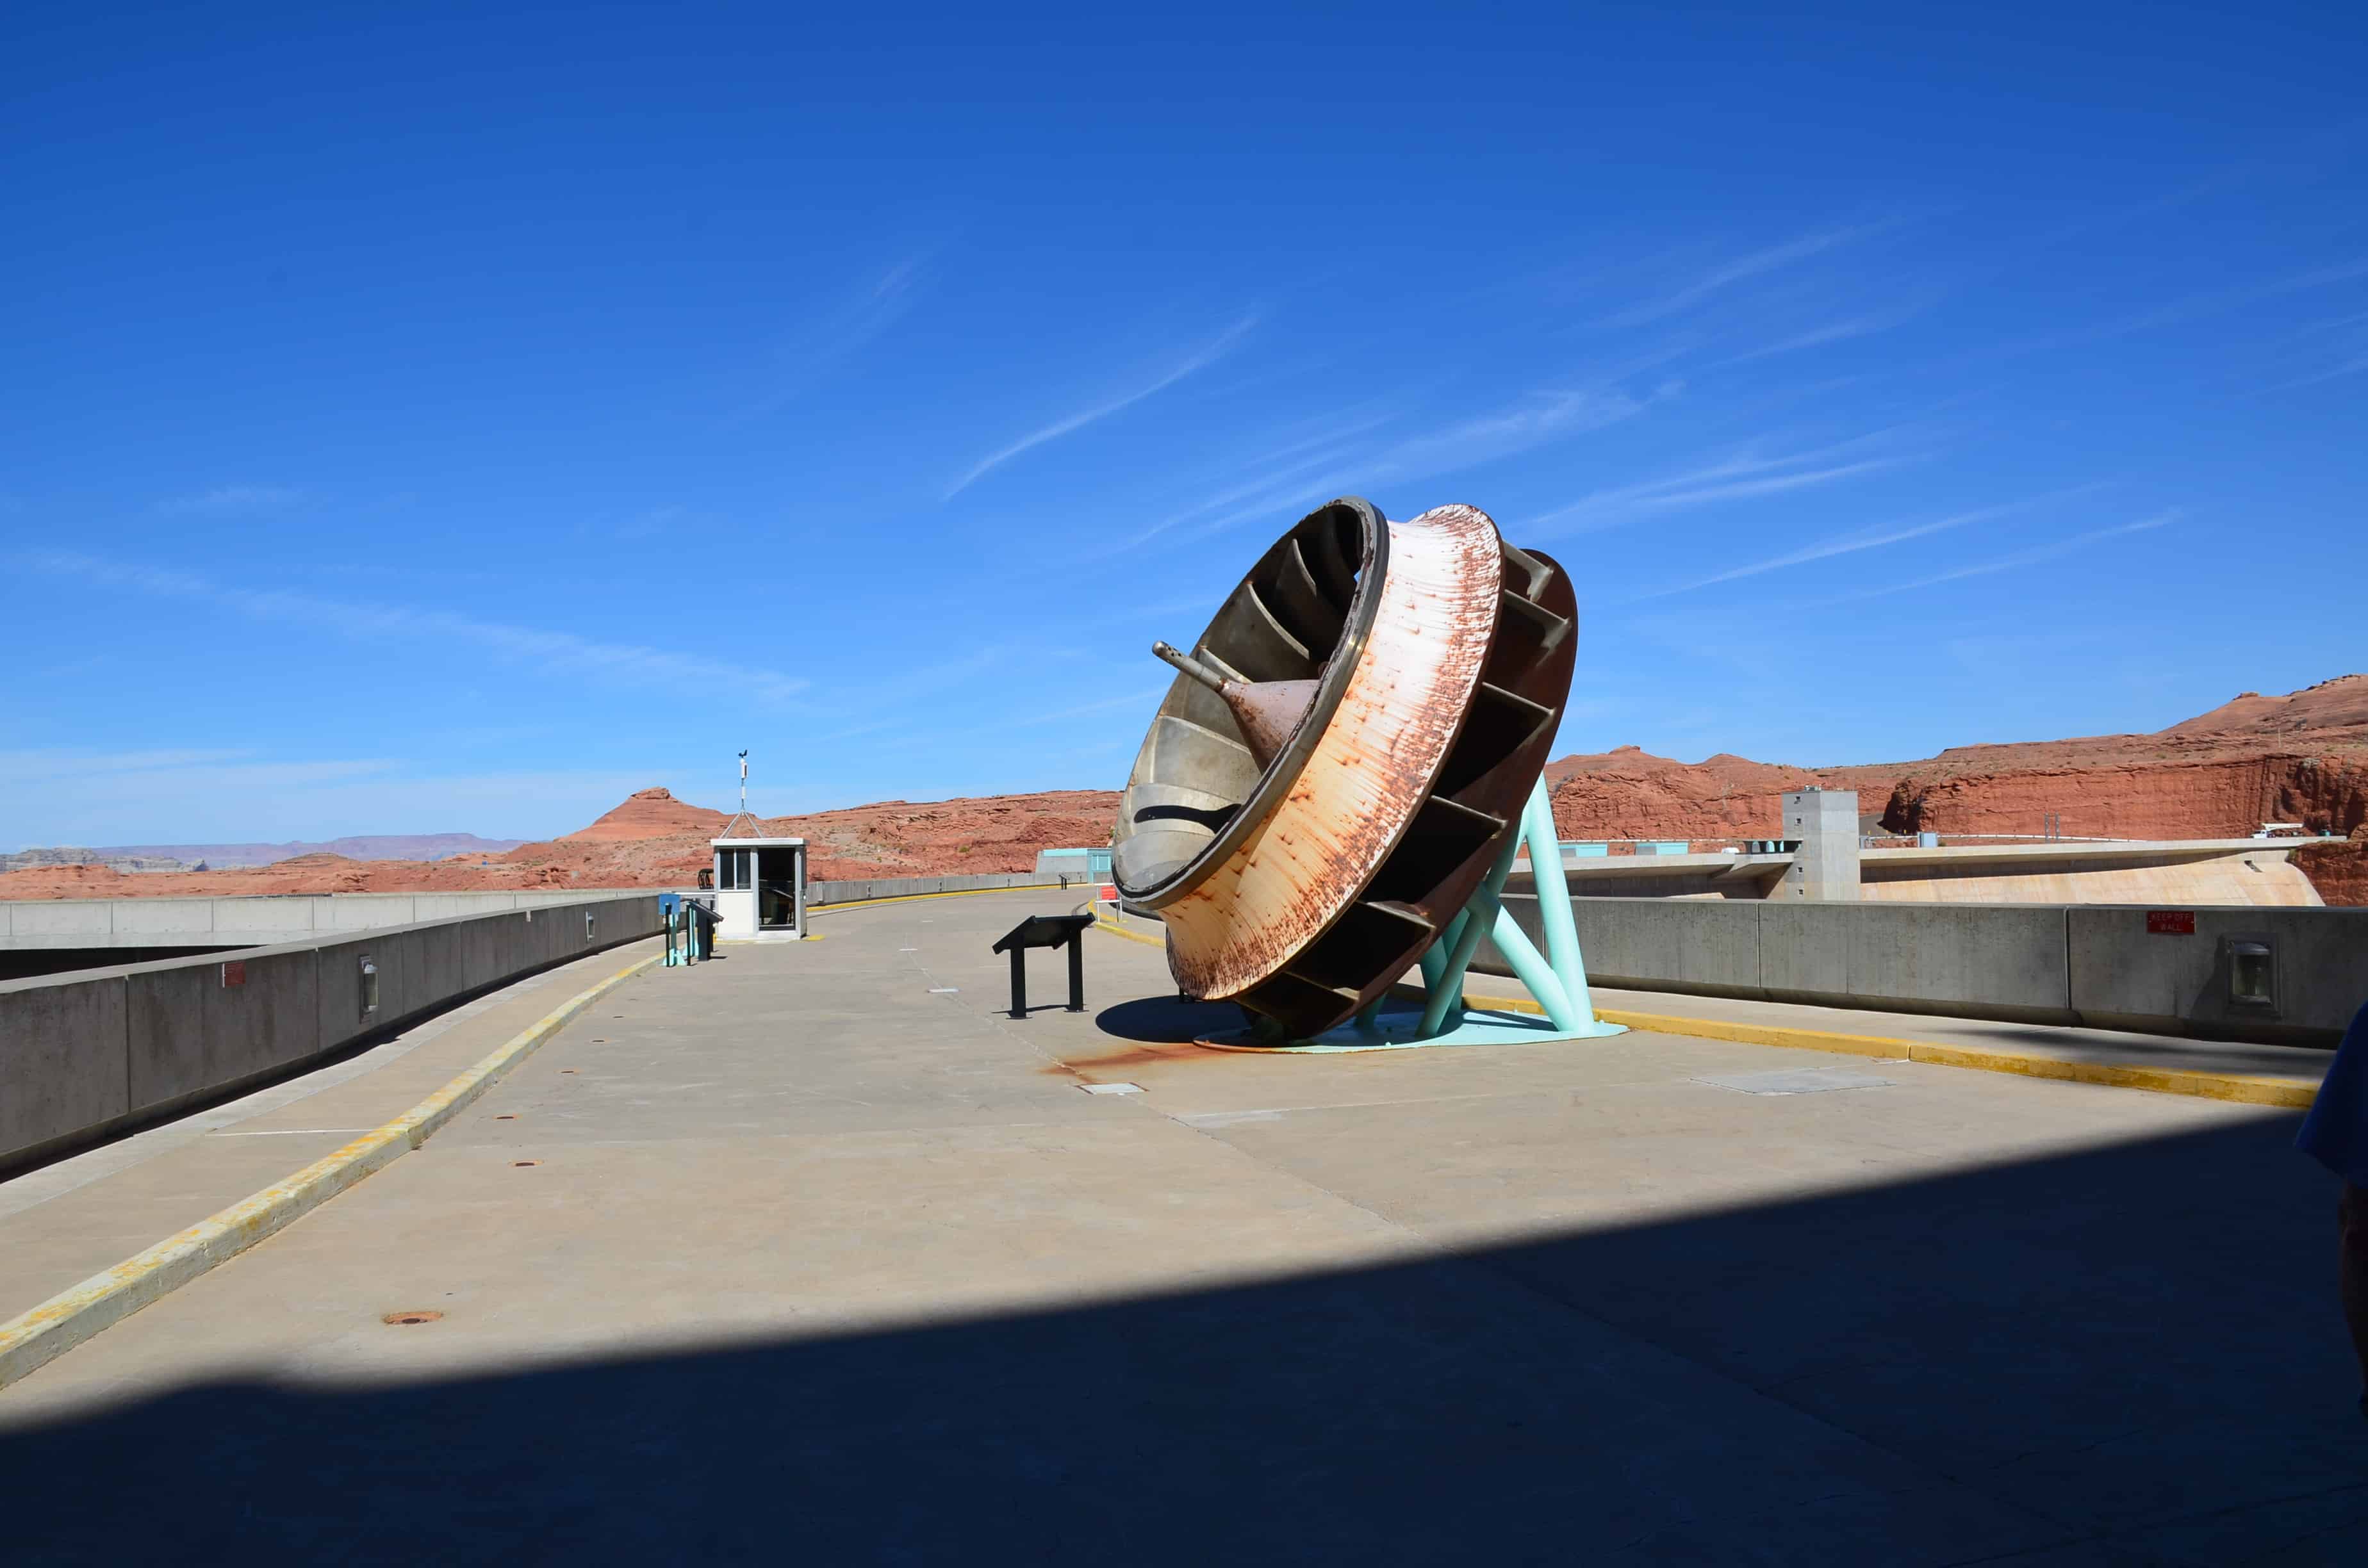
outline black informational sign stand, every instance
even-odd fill
[[[1069,997],[1067,1011],[1084,1011],[1081,933],[1096,922],[1091,915],[1030,915],[993,945],[993,952],[1008,952],[1011,965],[1012,996],[1011,1017],[1024,1019],[1027,1011],[1024,954],[1028,948],[1068,947]]]

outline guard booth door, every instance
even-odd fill
[[[758,928],[773,931],[798,927],[802,902],[799,874],[800,851],[794,847],[761,848],[756,851]]]

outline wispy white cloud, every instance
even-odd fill
[[[1812,449],[1769,457],[1757,443],[1692,469],[1654,479],[1602,489],[1525,521],[1523,528],[1538,537],[1603,528],[1657,513],[1784,493],[1827,484],[1924,460],[1928,453],[1882,453],[1879,449],[1897,433],[1885,430]],[[1873,449],[1877,455],[1858,456]]]
[[[1642,396],[1611,386],[1542,391],[1499,409],[1455,422],[1433,433],[1392,445],[1377,468],[1375,478],[1406,479],[1444,473],[1517,453],[1555,439],[1600,429],[1635,416],[1656,402],[1680,395],[1682,385],[1673,381]]]
[[[1034,431],[990,454],[960,477],[944,494],[949,500],[995,469],[1030,450],[1119,413],[1152,396],[1221,359],[1256,324],[1256,317],[1247,317],[1165,369],[1148,381],[1118,395],[1105,399]]]
[[[237,750],[155,749],[121,752],[84,752],[57,749],[27,749],[0,752],[0,781],[16,782],[59,778],[97,778],[232,762],[251,756],[251,752]]]
[[[1896,467],[1917,459],[1908,455],[1864,460],[1816,469],[1704,485],[1665,493],[1646,499],[1641,504],[1645,510],[1668,509],[1761,496],[1831,483],[1855,476]]]
[[[1635,596],[1638,600],[1664,597],[1752,577],[1802,564],[1878,549],[2027,510],[2099,489],[2097,484],[2074,487],[2020,501],[1997,505],[1904,527],[1864,528],[1837,535],[1786,553],[1697,579]]]
[[[1344,493],[1374,493],[1379,487],[1454,472],[1619,423],[1683,392],[1681,383],[1671,381],[1641,395],[1607,383],[1575,389],[1543,389],[1496,408],[1412,437],[1343,440],[1217,492],[1105,548],[1101,554],[1116,554],[1182,527],[1186,538],[1203,538],[1256,519],[1288,524],[1309,508]],[[1387,422],[1382,415],[1334,434],[1354,437]]]
[[[729,800],[721,769],[711,790],[686,790],[679,768],[449,773],[407,759],[312,757],[256,753],[183,753],[181,763],[121,767],[116,754],[50,751],[0,754],[0,819],[28,845],[109,845],[330,839],[345,835],[476,831],[488,836],[546,837],[583,825],[632,790],[664,782],[689,799]]]
[[[914,253],[821,306],[812,317],[787,334],[778,345],[768,377],[775,384],[723,422],[728,429],[768,415],[813,389],[833,370],[893,328],[908,312],[917,297],[933,248]]]
[[[1879,334],[1903,324],[1916,313],[1910,309],[1864,312],[1830,321],[1713,362],[1718,365],[1738,364]]]
[[[1133,744],[1125,733],[1131,731],[1138,737],[1167,685],[1164,682],[1109,698],[1033,712],[1000,714],[975,724],[950,728],[933,727],[925,733],[912,728],[871,744],[870,750],[882,753],[914,751],[943,746],[950,740],[989,742],[1015,732],[1067,724],[1085,733],[1099,733],[1115,729],[1120,733],[1106,744]],[[1024,747],[1033,756],[1045,742],[1030,738]],[[1144,665],[1153,664],[1146,646],[1142,655]]]
[[[1147,720],[1150,706],[1168,689],[1165,683],[1102,699],[1002,721],[1000,725],[1016,728],[1046,725],[1120,709],[1142,708]]]
[[[2368,256],[2248,284],[2192,293],[2148,309],[2081,328],[2035,335],[1979,349],[1959,358],[1966,361],[2005,358],[2097,342],[2128,335],[2186,323],[2277,298],[2368,277]]]
[[[1658,298],[1606,318],[1602,324],[1613,327],[1632,327],[1645,324],[1688,309],[1731,286],[1846,244],[1876,232],[1884,225],[1862,225],[1818,231],[1723,263]]]
[[[771,670],[643,645],[600,642],[568,632],[484,620],[441,610],[345,601],[294,591],[253,589],[213,581],[196,574],[109,562],[71,553],[43,552],[18,557],[28,567],[52,575],[71,576],[158,597],[207,602],[265,621],[324,628],[344,635],[467,642],[564,675],[635,687],[669,686],[687,681],[722,683],[758,702],[780,703],[807,687],[808,681]]]
[[[2356,312],[2310,322],[2269,340],[2271,346],[2286,351],[2280,356],[2291,369],[2289,376],[2260,387],[2261,392],[2271,392],[2320,384],[2368,370],[2368,312]]]
[[[2368,354],[2362,354],[2318,371],[2275,383],[2264,390],[2272,392],[2291,390],[2320,383],[2368,371]]]
[[[1271,467],[1247,482],[1231,485],[1136,532],[1087,553],[1086,559],[1098,559],[1130,550],[1181,526],[1191,525],[1189,538],[1217,531],[1247,515],[1270,516],[1275,508],[1325,488],[1331,479],[1317,480],[1316,475],[1337,476],[1352,471],[1353,459],[1362,448],[1353,441],[1339,442],[1280,467]]]
[[[1395,403],[1367,403],[1322,419],[1306,422],[1301,426],[1306,433],[1281,446],[1271,448],[1236,465],[1240,468],[1252,468],[1298,458],[1316,449],[1338,450],[1348,439],[1372,431],[1403,415],[1404,408]]]
[[[2066,539],[2017,551],[1998,558],[1914,579],[1883,585],[1818,601],[1821,605],[1851,602],[1930,587],[1977,576],[2005,572],[2053,560],[2105,540],[2156,529],[2178,520],[2182,514],[2175,508],[2140,521],[2088,531]]]
[[[670,504],[639,512],[616,524],[609,531],[613,538],[625,540],[637,540],[660,537],[679,531],[694,518],[688,507]]]
[[[267,510],[296,504],[306,498],[303,490],[285,485],[247,483],[224,485],[201,493],[157,502],[157,510],[172,514],[225,513]]]
[[[1029,650],[1017,649],[1005,641],[980,643],[951,656],[857,680],[834,680],[827,689],[829,712],[864,714],[865,720],[857,728],[834,734],[869,733],[885,724],[911,723],[905,706],[919,699],[944,699],[950,690],[985,674],[1006,674]],[[882,723],[871,721],[887,710]]]

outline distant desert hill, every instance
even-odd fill
[[[1558,830],[1570,839],[1677,838],[1713,843],[1778,835],[1781,793],[1805,785],[1857,790],[1870,831],[2037,835],[2052,813],[2064,835],[2142,838],[2240,837],[2265,822],[2290,822],[2360,840],[2310,846],[2296,856],[2328,903],[2368,903],[2368,675],[2350,675],[2281,697],[2246,691],[2213,710],[2155,733],[1956,747],[1911,762],[1806,767],[1759,762],[1724,753],[1692,764],[1628,747],[1557,758],[1546,767]],[[223,863],[239,848],[269,850],[279,864],[237,870],[122,875],[100,866],[38,866],[0,875],[0,898],[113,897],[151,894],[688,885],[712,861],[709,841],[729,816],[654,788],[638,791],[585,828],[552,841],[507,847],[466,835],[335,841],[331,846],[129,846],[93,855],[156,855]],[[1106,844],[1119,799],[1111,790],[1070,790],[926,802],[894,801],[768,820],[768,832],[807,839],[815,879],[1031,869],[1041,848]],[[469,858],[435,861],[388,858],[383,845],[459,846]],[[340,846],[378,851],[337,858]]]
[[[98,846],[78,852],[97,861],[173,860],[191,867],[200,862],[215,869],[270,865],[304,856],[331,855],[355,860],[434,861],[462,856],[488,856],[507,852],[524,840],[484,838],[469,832],[427,835],[348,836],[323,842],[157,845]]]
[[[1107,844],[1118,804],[1115,791],[1084,790],[920,802],[893,801],[762,821],[768,834],[808,840],[810,875],[818,880],[954,871],[1005,872],[1032,869],[1041,848]],[[634,885],[683,881],[712,863],[709,841],[729,819],[726,813],[680,802],[664,789],[642,790],[587,828],[548,843],[525,845],[502,858],[505,864],[568,873],[586,884]]]
[[[655,787],[637,791],[587,826],[563,836],[562,843],[619,843],[703,834],[713,835],[730,818],[722,811],[690,805],[676,799],[666,788]]]

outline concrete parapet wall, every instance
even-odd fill
[[[0,1170],[28,1164],[191,1106],[218,1099],[287,1074],[484,990],[584,954],[656,934],[664,928],[655,892],[532,903],[363,931],[338,932],[240,951],[0,983]],[[378,1006],[364,1011],[364,960],[376,969]]]
[[[2144,1028],[2128,1020],[2154,1016],[2170,1003],[2214,1034],[2243,1038],[2297,1030],[2324,1037],[2339,1036],[2368,996],[2368,908],[2292,909],[2244,907],[2193,909],[2193,934],[2150,932],[2146,908],[2075,905],[2068,913],[2071,1004],[2083,1018],[2100,1027]],[[2272,952],[2272,997],[2267,1006],[2241,1001],[2230,995],[2230,946],[2239,940],[2264,943]]]
[[[2151,911],[2143,906],[1712,901],[1573,897],[1574,916],[1591,983],[1602,986],[2280,1042],[2332,1043],[2368,997],[2368,909],[2238,907]],[[2235,942],[2258,942],[2271,950],[2272,995],[2266,1005],[2230,995],[2230,952]],[[1534,942],[1544,943],[1534,892],[1508,893],[1505,907]],[[1474,968],[1499,975],[1512,972],[1492,942],[1483,941]]]
[[[0,986],[0,1163],[9,1151],[35,1150],[77,1129],[99,1127],[126,1115],[130,1105],[126,985],[119,984]]]
[[[1013,888],[1038,887],[1090,889],[1093,880],[1072,873],[1065,880],[1058,874],[1031,872],[998,873],[814,881],[808,887],[808,905],[816,907],[882,898],[954,892],[973,892]]]
[[[0,900],[0,947],[19,949],[266,945],[341,931],[367,930],[495,912],[654,896],[655,890],[573,889],[413,893],[352,893],[188,898],[139,898],[107,900]]]
[[[1678,902],[1603,897],[1573,899],[1575,924],[1590,971],[1601,971],[1606,984],[1619,984],[1611,975],[1666,974],[1698,994],[1750,996],[1762,994],[1758,902]],[[1526,932],[1543,949],[1535,896],[1507,901]],[[1493,943],[1482,943],[1483,958],[1497,960]]]

